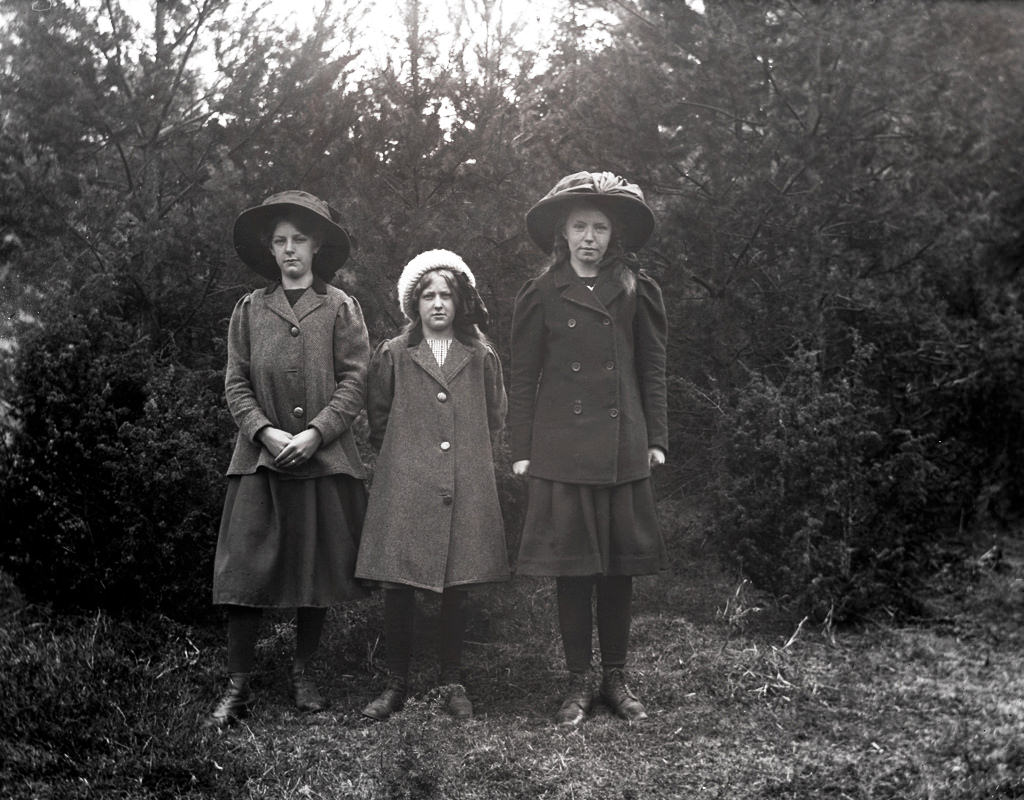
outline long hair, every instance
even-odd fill
[[[422,331],[422,322],[419,312],[419,300],[435,273],[443,278],[452,294],[455,308],[455,315],[453,323],[453,335],[465,343],[473,340],[489,343],[487,338],[481,330],[480,325],[487,326],[488,312],[475,288],[471,285],[464,274],[447,268],[437,268],[424,273],[417,282],[413,291],[413,301],[411,309],[414,316],[403,328],[403,332],[411,332]]]
[[[636,278],[635,271],[638,267],[635,255],[626,251],[622,246],[619,232],[622,228],[621,223],[611,211],[583,200],[567,207],[559,216],[555,231],[551,258],[542,271],[549,271],[563,264],[570,267],[570,254],[567,240],[563,234],[568,218],[573,211],[580,209],[596,210],[607,216],[611,224],[611,234],[608,246],[598,266],[599,274],[608,271],[612,278],[620,283],[631,294],[636,292]]]

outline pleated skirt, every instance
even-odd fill
[[[536,576],[641,575],[657,573],[666,567],[665,547],[659,524],[653,489],[649,478],[627,483],[605,486],[565,483],[532,477],[529,482],[526,518],[516,561],[516,573]]]
[[[287,479],[270,470],[258,469],[255,473],[229,477],[216,552],[212,595],[214,604],[231,604],[264,608],[327,607],[367,595],[353,576],[367,500],[364,482],[344,473],[307,479]]]

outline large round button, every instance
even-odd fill
[[[567,323],[567,324],[569,328],[573,328],[575,327],[577,323],[575,319],[574,318],[570,318]]]
[[[447,441],[442,441],[440,444],[440,449],[443,451],[448,451],[451,447],[451,443]]]
[[[602,318],[602,325],[605,326],[609,326],[611,323],[610,319],[606,317]]]
[[[304,416],[304,409],[300,406],[296,406],[292,411],[293,416],[297,418]]]
[[[609,416],[614,419],[618,417],[619,415],[619,410],[614,408],[609,411]]]
[[[447,393],[443,391],[439,391],[436,396],[437,400],[442,403],[447,401],[448,397]]]
[[[444,495],[442,499],[443,505],[448,506],[452,505],[453,499],[451,495]]]
[[[605,362],[605,369],[610,371],[615,369],[615,362],[611,360],[609,360]]]
[[[291,336],[295,337],[299,336],[300,331],[298,327],[294,326],[290,327],[290,332]]]
[[[573,407],[573,412],[576,416],[582,414],[582,405],[578,400]]]
[[[575,361],[571,363],[571,367],[572,371],[577,372],[581,371],[581,363],[577,361]]]

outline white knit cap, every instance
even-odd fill
[[[423,252],[413,258],[404,268],[397,284],[397,292],[401,308],[406,317],[411,320],[417,318],[413,307],[415,286],[424,275],[432,270],[445,269],[463,273],[474,288],[476,284],[474,275],[462,258],[452,251],[441,249],[436,249]]]

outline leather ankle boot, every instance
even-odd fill
[[[294,701],[296,706],[300,711],[309,712],[319,712],[326,708],[326,702],[313,681],[306,673],[305,669],[297,669],[293,668],[291,674],[291,683]]]
[[[381,694],[367,705],[361,712],[363,716],[379,721],[384,720],[403,707],[407,692],[407,678],[392,675],[389,678],[385,688]]]
[[[649,718],[643,705],[625,683],[624,669],[616,667],[604,669],[600,692],[602,699],[608,707],[620,717],[631,722],[636,722]]]
[[[593,694],[589,672],[571,672],[568,679],[563,701],[555,717],[556,724],[561,727],[575,727],[584,720],[591,707]]]
[[[473,714],[473,707],[464,687],[461,683],[450,684],[450,691],[446,703],[446,709],[453,718],[462,720],[472,718]]]
[[[229,677],[229,686],[214,709],[204,722],[205,727],[221,729],[228,727],[248,715],[251,706],[256,698],[249,686],[249,673],[231,673]]]

